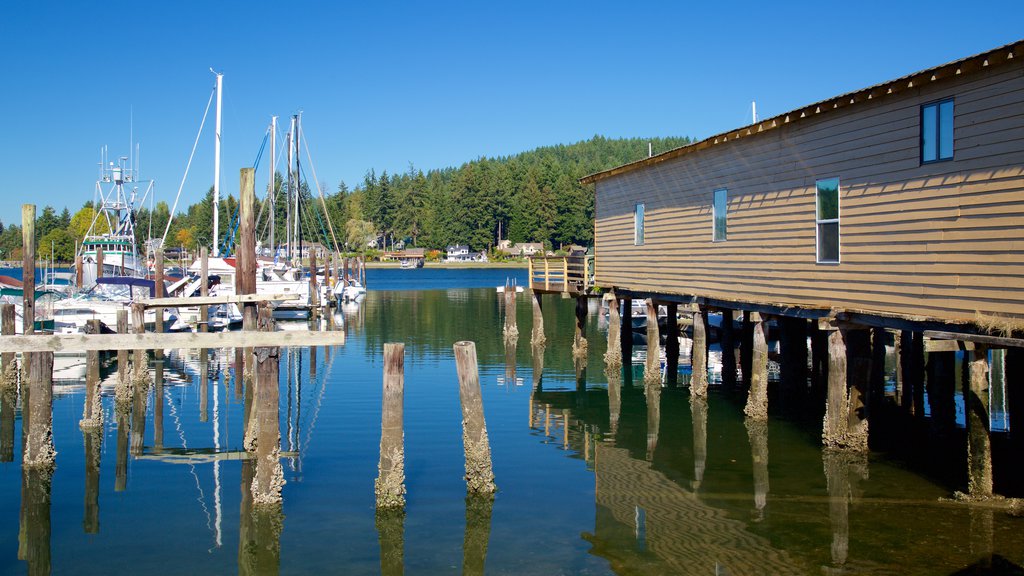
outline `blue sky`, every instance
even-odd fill
[[[548,0],[544,2],[102,2],[0,2],[0,109],[5,112],[0,151],[5,191],[0,196],[0,222],[20,222],[20,205],[29,202],[74,210],[93,198],[100,147],[107,145],[112,157],[130,152],[130,126],[141,149],[142,177],[155,179],[155,199],[173,202],[214,81],[210,66],[224,73],[222,191],[238,195],[238,170],[253,163],[271,115],[286,118],[299,111],[318,177],[332,192],[343,179],[352,189],[369,169],[391,172],[456,166],[480,156],[510,155],[541,146],[576,142],[598,134],[608,137],[707,136],[748,123],[753,99],[762,118],[1024,38],[1024,2],[995,0],[987,2],[717,3],[658,2],[615,3]],[[197,201],[213,182],[212,111],[181,199],[181,207]],[[257,191],[266,185],[265,169],[257,174]]]

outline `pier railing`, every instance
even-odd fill
[[[552,292],[565,293],[577,295],[584,294],[593,284],[594,273],[593,256],[534,256],[528,259],[529,265],[528,276],[531,290],[542,292]]]

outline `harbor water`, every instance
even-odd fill
[[[85,364],[77,357],[57,357],[53,406],[56,469],[48,482],[21,471],[21,407],[0,401],[0,574],[643,574],[1015,574],[1024,563],[1024,519],[997,507],[971,506],[951,500],[964,486],[966,451],[958,431],[945,438],[887,431],[900,438],[861,457],[821,450],[821,406],[774,402],[766,426],[744,421],[742,394],[713,386],[707,401],[690,401],[686,344],[677,386],[644,386],[641,364],[607,375],[604,369],[607,323],[596,299],[589,302],[587,368],[577,372],[572,357],[575,301],[552,296],[544,297],[545,348],[530,348],[531,306],[529,292],[517,294],[518,343],[512,350],[503,342],[504,304],[494,287],[511,282],[526,285],[526,269],[369,269],[366,299],[340,309],[347,337],[343,346],[281,350],[279,407],[285,484],[280,515],[254,514],[249,493],[251,462],[243,461],[244,384],[236,373],[234,350],[168,351],[144,405],[144,419],[115,412],[113,358],[104,359],[101,431],[85,434],[79,426],[85,403]],[[381,431],[383,344],[405,342],[405,515],[377,516],[374,493]],[[475,341],[497,492],[493,500],[466,499],[459,389],[452,344],[462,340]],[[1024,492],[1011,473],[997,478],[997,491],[1013,497]],[[995,449],[1004,449],[1006,432],[993,431]],[[946,458],[924,460],[920,454],[946,454]]]

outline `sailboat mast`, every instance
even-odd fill
[[[301,267],[302,248],[300,203],[301,193],[300,160],[300,145],[301,115],[294,115],[295,129],[295,135],[293,140],[295,157],[295,230],[294,236],[298,245],[298,257],[300,260],[300,269]]]
[[[219,200],[220,178],[221,148],[221,123],[222,101],[222,79],[223,75],[216,72],[216,105],[215,128],[215,152],[214,175],[213,214],[213,253],[214,257],[219,257]]]
[[[276,213],[276,191],[275,164],[276,142],[276,127],[277,117],[272,115],[270,142],[270,173],[268,194],[270,199],[270,244],[272,252],[272,257],[276,262],[277,256],[277,247],[275,241]]]
[[[291,221],[292,217],[291,210],[291,199],[293,191],[292,152],[291,142],[293,137],[294,127],[294,121],[293,119],[292,127],[289,131],[286,138],[287,158],[288,167],[287,168],[287,192],[285,200],[286,206],[286,221],[285,225],[286,233],[286,252],[287,260],[290,264],[292,257],[292,234]]]

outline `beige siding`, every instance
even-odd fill
[[[731,141],[596,182],[596,272],[598,285],[641,291],[698,296],[757,303],[825,307],[961,321],[974,319],[977,313],[1024,317],[1024,64],[1015,63],[805,119],[768,132]],[[954,161],[919,165],[919,105],[950,96],[955,97]],[[841,264],[815,263],[815,180],[840,177]],[[715,189],[728,188],[728,241],[712,242],[712,195]],[[633,246],[633,205],[645,203],[645,245]]]

